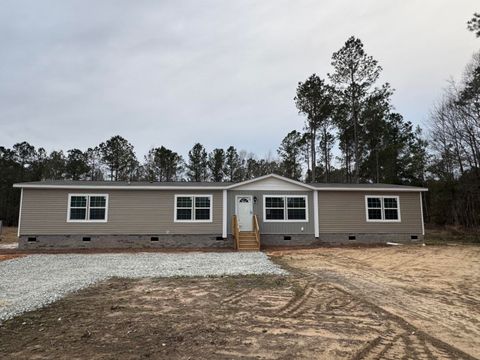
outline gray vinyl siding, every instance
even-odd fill
[[[20,235],[76,235],[80,234],[101,235],[182,234],[222,234],[222,191],[213,191],[183,190],[179,191],[165,190],[103,190],[99,191],[91,190],[37,189],[23,189],[23,199]],[[94,193],[109,194],[108,223],[67,223],[68,193]],[[174,222],[174,194],[211,194],[213,198],[213,206],[212,210],[213,222],[199,223],[195,222],[187,223]]]
[[[418,234],[422,233],[422,224],[419,192],[381,192],[355,191],[349,192],[339,191],[325,192],[320,190],[318,194],[319,208],[319,224],[320,234],[333,233],[399,233]],[[401,218],[401,222],[366,222],[365,195],[378,196],[387,195],[399,196]]]
[[[235,195],[250,195],[253,197],[257,197],[257,201],[253,206],[254,212],[258,217],[260,229],[260,232],[264,234],[314,234],[313,196],[313,191],[255,191],[249,190],[247,191],[228,191],[227,200],[228,198],[228,226],[227,230],[230,235],[231,233],[231,219],[235,212]],[[263,208],[263,195],[306,195],[308,198],[308,221],[296,222],[264,222],[263,217],[264,213]]]

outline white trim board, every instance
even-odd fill
[[[23,188],[21,189],[20,200],[19,213],[18,222],[17,237],[20,237],[21,222],[22,218],[22,214],[23,196]]]
[[[314,208],[313,206],[314,212],[314,233],[316,238],[320,237],[319,236],[319,210],[318,195],[318,191],[314,191],[313,202]]]
[[[275,174],[271,174],[263,176],[253,179],[241,182],[228,186],[228,189],[245,190],[261,190],[284,191],[304,191],[307,189],[314,190],[316,187],[294,180]]]
[[[423,211],[423,202],[422,193],[419,193],[420,201],[421,220],[422,226],[422,234],[424,237],[425,233],[424,216]]]
[[[227,190],[223,190],[222,193],[222,238],[226,239],[228,235],[227,232],[227,224],[228,220],[227,209],[228,204],[227,201]]]

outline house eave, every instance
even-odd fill
[[[359,192],[357,191],[368,192],[428,192],[428,188],[419,188],[415,187],[409,188],[388,188],[390,187],[382,188],[369,188],[367,187],[351,188],[329,187],[318,187],[320,188],[315,188],[315,190],[322,191],[352,191]]]
[[[133,185],[129,186],[119,186],[97,185],[60,185],[38,184],[23,184],[19,183],[13,185],[14,188],[37,189],[79,189],[83,190],[87,189],[94,190],[183,190],[187,191],[194,190],[223,190],[227,188],[226,186],[160,186],[137,186]]]
[[[274,178],[279,179],[288,183],[289,183],[311,190],[316,190],[316,188],[310,185],[291,179],[279,175],[273,174],[269,174],[260,177],[233,184],[226,187],[228,190],[237,188],[246,185],[260,181],[269,178]]]

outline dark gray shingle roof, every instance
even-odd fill
[[[55,186],[90,186],[95,187],[99,186],[118,187],[136,186],[147,187],[168,187],[172,186],[177,187],[219,187],[228,186],[232,184],[228,182],[188,182],[184,181],[174,182],[152,182],[134,181],[130,182],[124,181],[87,181],[79,180],[81,181],[67,180],[43,180],[45,181],[24,182],[19,185],[36,185]]]
[[[235,184],[231,182],[189,182],[185,181],[175,182],[137,182],[115,181],[84,181],[62,180],[43,180],[45,181],[27,182],[15,184],[16,187],[64,187],[73,188],[78,186],[83,188],[87,187],[116,188],[126,188],[130,187],[135,188],[197,188],[212,188],[223,189]],[[420,187],[402,185],[386,184],[356,184],[334,183],[309,183],[308,186],[321,190],[333,190],[337,189],[342,190],[374,190],[376,189],[389,190],[387,189],[409,191],[407,190],[418,191],[422,191],[426,190]]]
[[[419,187],[413,186],[404,185],[386,184],[381,183],[367,184],[363,184],[341,183],[311,183],[312,186],[319,189],[326,188],[339,188],[346,189],[350,188],[354,189],[363,188],[367,190],[370,189],[374,189],[378,188],[385,189],[419,189]]]

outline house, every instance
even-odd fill
[[[222,247],[241,249],[257,249],[261,246],[288,246],[330,243],[373,243],[422,241],[424,234],[422,203],[422,193],[428,189],[416,187],[380,184],[307,184],[272,174],[239,183],[166,182],[157,183],[141,182],[57,181],[26,182],[13,185],[21,192],[18,233],[20,248],[61,247]]]

